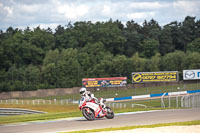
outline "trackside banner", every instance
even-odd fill
[[[126,86],[127,84],[127,77],[114,77],[110,78],[86,78],[82,79],[82,86],[87,88],[92,87],[115,87]]]
[[[175,82],[179,80],[178,75],[178,71],[166,71],[162,72],[133,72],[132,75],[132,83],[140,83],[155,82]]]
[[[183,80],[196,80],[200,79],[200,69],[195,69],[197,70],[183,70]]]

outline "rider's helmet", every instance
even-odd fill
[[[80,90],[80,94],[83,95],[85,95],[86,91],[87,91],[86,88],[82,87]]]

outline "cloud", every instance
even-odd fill
[[[177,14],[181,14],[182,16],[187,15],[195,15],[199,14],[200,10],[200,1],[190,2],[192,1],[177,1],[173,3],[173,6],[175,10],[174,10]]]
[[[111,7],[109,5],[105,5],[104,4],[102,13],[105,15],[110,15],[111,13]]]
[[[127,14],[127,18],[130,19],[139,19],[150,18],[150,19],[154,17],[155,16],[155,12],[137,12],[135,13]]]
[[[6,6],[4,6],[4,4],[0,2],[0,14],[4,14],[4,16],[8,16],[8,17],[13,15],[13,7],[11,6],[12,7]]]
[[[39,9],[40,11],[40,8],[43,8],[39,5],[29,5],[23,4],[18,7],[21,11],[21,12],[29,14],[34,14],[38,12]]]
[[[138,9],[144,9],[142,10],[146,9],[144,10],[150,9],[154,9],[152,10],[157,9],[164,8],[169,6],[170,5],[166,2],[153,2],[149,1],[151,2],[132,2],[130,5],[131,8]]]
[[[187,1],[181,0],[166,0],[162,1],[150,0],[114,0],[61,0],[6,0],[0,0],[0,29],[5,29],[11,26],[15,28],[22,27],[39,25],[45,27],[49,27],[53,28],[57,25],[65,25],[69,22],[73,23],[77,21],[90,21],[94,22],[101,21],[108,21],[111,17],[111,19],[116,20],[117,19],[123,23],[125,23],[130,20],[134,20],[136,22],[140,24],[146,20],[155,19],[161,25],[163,25],[173,21],[183,21],[186,16],[189,15],[196,16],[196,19],[200,19],[200,1],[194,0]]]
[[[77,6],[73,4],[67,5],[69,4],[64,4],[66,5],[61,5],[57,7],[58,11],[58,13],[63,14],[67,19],[71,19],[74,20],[79,18],[77,17],[81,17],[87,14],[88,12],[88,7],[85,5],[79,5]]]
[[[12,16],[13,14],[13,7],[11,7],[5,6],[4,8],[7,12],[8,17],[9,16]]]

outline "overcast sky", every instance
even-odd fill
[[[113,21],[119,19],[124,25],[128,20],[133,20],[139,24],[141,24],[146,20],[148,21],[153,18],[162,26],[169,23],[173,21],[177,21],[179,22],[183,21],[186,16],[195,16],[196,20],[200,20],[200,0],[0,0],[0,29],[4,30],[11,26],[17,28],[23,29],[29,26],[30,28],[37,27],[39,24],[41,28],[45,28],[49,27],[55,29],[59,25],[66,26],[69,22],[84,21],[90,21],[94,22],[101,21],[108,21],[111,17]]]

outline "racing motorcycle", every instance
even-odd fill
[[[114,117],[114,113],[110,107],[106,106],[104,110],[99,104],[96,104],[94,100],[88,101],[86,101],[85,97],[82,97],[79,102],[79,108],[82,112],[83,116],[88,120],[91,121],[95,119],[96,118],[101,118],[106,117],[108,119],[113,119]]]

